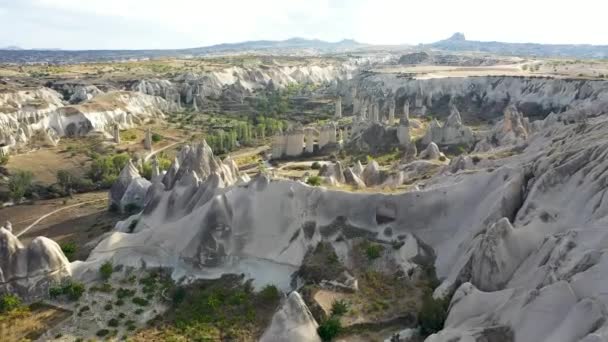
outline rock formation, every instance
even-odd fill
[[[458,145],[471,146],[475,143],[475,138],[471,129],[463,124],[459,112],[454,105],[452,106],[451,113],[443,126],[436,121],[438,120],[433,120],[433,121],[422,139],[422,144],[427,145],[433,142],[435,142],[443,146],[448,145]]]
[[[0,228],[0,293],[15,293],[28,300],[40,299],[46,297],[50,286],[60,282],[71,275],[68,261],[57,243],[45,237],[38,237],[32,240],[27,246],[23,245],[13,233],[10,224]]]
[[[121,143],[120,130],[118,125],[116,123],[113,128],[113,135],[112,133],[114,143],[119,144]]]
[[[420,158],[423,159],[435,160],[440,158],[442,155],[437,145],[433,142],[429,143],[425,149],[425,150],[420,153]]]
[[[45,144],[56,144],[59,138],[65,136],[83,136],[93,131],[111,133],[115,124],[123,128],[133,127],[154,118],[164,118],[163,111],[170,109],[168,103],[161,98],[132,92],[111,92],[98,95],[90,100],[77,105],[64,106],[60,94],[48,88],[39,88],[34,90],[9,92],[0,94],[0,142],[3,146],[1,152],[6,154],[25,146],[41,135]]]
[[[394,125],[395,121],[395,103],[394,99],[390,99],[392,100],[389,103],[388,126],[389,125]]]
[[[342,98],[339,96],[338,96],[335,103],[335,114],[334,116],[336,120],[341,118],[342,116]]]
[[[111,187],[109,195],[109,206],[118,208],[120,211],[124,211],[128,209],[135,210],[143,208],[146,193],[151,184],[151,183],[140,175],[138,170],[130,159],[129,161],[121,171],[117,179]]]
[[[318,325],[305,303],[299,294],[294,291],[287,297],[281,307],[274,315],[270,325],[266,330],[260,339],[261,342],[275,342],[288,341],[311,342],[320,342],[321,340],[317,333],[317,329]]]
[[[144,148],[149,151],[152,151],[152,136],[151,129],[149,128],[147,128],[145,132],[144,139]]]
[[[496,124],[488,136],[487,136],[476,145],[475,151],[482,152],[486,152],[496,148],[512,147],[525,143],[530,135],[537,129],[534,125],[531,125],[528,118],[523,117],[522,113],[518,111],[514,104],[512,104],[505,108],[503,119]],[[553,117],[548,117],[549,121],[553,120]]]

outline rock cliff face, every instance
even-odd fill
[[[506,107],[513,104],[526,116],[533,116],[537,119],[542,119],[551,112],[566,114],[575,114],[582,112],[588,115],[602,114],[608,103],[608,82],[604,81],[542,78],[507,77],[494,76],[490,77],[462,77],[423,79],[406,79],[397,74],[363,73],[353,78],[347,86],[354,87],[359,98],[373,97],[384,99],[388,96],[395,98],[397,108],[401,108],[408,100],[410,104],[409,109],[412,115],[429,112],[434,116],[447,117],[450,113],[452,104],[457,106],[465,122],[472,117],[487,119],[501,118]]]
[[[44,143],[55,143],[61,136],[81,136],[93,131],[111,132],[115,124],[122,128],[129,128],[147,121],[153,118],[160,118],[164,117],[163,111],[170,110],[173,106],[161,98],[134,92],[119,91],[99,94],[90,100],[77,105],[64,105],[60,94],[48,88],[40,88],[29,91],[25,90],[0,94],[0,142],[2,146],[1,151],[5,154],[24,146],[31,142],[40,141]]]
[[[444,331],[430,337],[428,341],[451,341],[454,337],[498,341],[575,341],[605,338],[608,300],[604,294],[608,262],[604,256],[605,226],[608,209],[605,199],[608,141],[608,117],[599,117],[571,124],[548,123],[527,138],[527,146],[520,154],[494,161],[491,169],[485,169],[463,160],[464,167],[473,167],[462,172],[457,168],[428,180],[425,189],[397,194],[352,193],[308,186],[299,182],[269,179],[262,175],[249,182],[239,180],[229,160],[219,163],[206,146],[186,150],[160,183],[153,184],[146,196],[146,204],[133,234],[116,232],[99,244],[81,267],[110,258],[118,263],[136,266],[142,263],[173,268],[175,277],[215,277],[223,273],[243,273],[252,278],[256,286],[272,283],[291,290],[291,275],[301,266],[307,251],[322,240],[337,244],[348,236],[326,227],[339,220],[378,240],[390,242],[396,236],[414,236],[434,251],[436,271],[442,282],[434,296],[443,296],[455,291]],[[365,180],[374,178],[373,166],[356,166],[349,172],[335,165],[346,181],[348,174],[359,174]],[[400,266],[406,268],[416,264],[409,261]],[[390,226],[391,236],[384,235]]]
[[[333,82],[339,79],[350,79],[356,69],[356,65],[349,62],[341,64],[333,63],[322,65],[309,64],[290,66],[273,65],[262,67],[232,67],[200,74],[184,74],[171,79],[147,79],[141,80],[132,85],[130,89],[147,94],[161,97],[178,106],[191,107],[198,109],[207,104],[210,98],[218,98],[222,97],[224,101],[242,103],[244,96],[250,96],[256,90],[269,88],[283,88],[290,84],[297,83],[304,83],[317,84]]]
[[[51,240],[44,237],[37,237],[25,247],[16,236],[11,233],[10,223],[0,228],[0,292],[16,293],[23,298],[31,300],[45,297],[48,293],[49,285],[58,282],[71,275],[69,263],[58,244]]]

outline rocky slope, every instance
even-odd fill
[[[421,115],[430,114],[436,117],[448,117],[454,104],[458,108],[465,122],[480,119],[494,119],[501,116],[507,106],[514,105],[526,116],[542,119],[551,112],[573,115],[579,115],[582,111],[587,115],[602,114],[608,104],[608,82],[599,80],[587,80],[490,76],[421,79],[405,78],[399,74],[369,72],[356,75],[349,84],[345,84],[342,92],[346,94],[355,93],[360,103],[380,101],[385,113],[389,103],[394,99],[397,108],[403,108],[405,103],[409,101],[409,109],[412,115]],[[346,101],[352,101],[352,97],[346,97]]]
[[[37,237],[25,247],[16,236],[12,234],[12,227],[8,221],[0,230],[0,293],[15,293],[28,300],[33,300],[46,297],[49,286],[60,282],[71,275],[69,262],[56,242],[44,237]]]
[[[350,79],[356,69],[356,65],[352,62],[340,63],[305,64],[288,66],[276,65],[244,67],[234,66],[199,74],[188,73],[179,75],[171,79],[146,79],[140,80],[131,85],[130,89],[151,95],[160,96],[178,106],[200,108],[209,102],[209,98],[218,98],[222,97],[225,101],[242,102],[244,97],[252,95],[256,90],[270,88],[283,88],[290,84],[316,84],[334,82],[339,79]]]
[[[60,137],[67,136],[83,136],[93,131],[104,132],[110,132],[113,126],[117,125],[121,128],[129,128],[147,121],[153,118],[164,118],[163,112],[172,109],[172,105],[161,98],[134,92],[117,91],[101,94],[96,89],[91,90],[97,95],[82,103],[75,105],[65,105],[60,94],[48,88],[39,88],[30,90],[23,90],[0,93],[0,135],[1,151],[5,154],[22,147],[32,142],[40,142],[46,144],[55,144]],[[89,99],[88,90],[82,89],[84,98]]]
[[[292,289],[292,274],[300,268],[307,252],[322,240],[333,244],[340,262],[351,264],[348,240],[353,231],[390,244],[396,237],[412,236],[434,250],[436,271],[443,284],[434,291],[437,298],[455,292],[444,331],[429,337],[427,341],[451,341],[455,339],[510,341],[592,341],[605,339],[608,300],[603,291],[606,273],[604,225],[608,211],[605,200],[608,117],[600,116],[575,123],[547,121],[543,128],[528,137],[523,152],[493,161],[492,168],[485,168],[484,163],[465,163],[464,170],[447,170],[428,181],[424,190],[391,195],[334,191],[285,180],[273,180],[260,176],[250,182],[240,182],[230,162],[219,164],[205,145],[185,151],[161,182],[154,183],[146,196],[146,204],[133,233],[120,232],[115,232],[96,247],[88,261],[74,265],[76,273],[82,276],[100,262],[111,258],[117,263],[135,266],[143,263],[173,268],[174,278],[215,277],[223,273],[243,273],[258,285],[273,283],[286,290]],[[414,257],[399,261],[405,268],[418,267]]]

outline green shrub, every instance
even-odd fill
[[[33,175],[30,171],[16,171],[15,173],[9,176],[8,186],[9,188],[9,195],[13,201],[17,202],[26,195],[31,188],[32,187]]]
[[[116,292],[117,297],[118,299],[122,299],[126,297],[130,297],[134,296],[136,291],[134,290],[119,288]]]
[[[118,319],[114,318],[113,318],[108,321],[108,326],[113,327],[118,327],[119,323]]]
[[[378,244],[369,244],[365,249],[366,256],[367,256],[369,260],[373,260],[378,258],[382,255],[381,254],[384,249],[384,247]]]
[[[113,265],[111,261],[107,261],[101,265],[99,271],[102,278],[102,279],[106,280],[110,279],[113,272]]]
[[[82,295],[85,291],[85,287],[83,283],[73,282],[72,281],[71,286],[67,287],[65,291],[64,292],[68,298],[69,299],[73,301],[78,300]]]
[[[269,301],[267,302],[274,301],[280,299],[280,292],[276,286],[274,285],[266,285],[260,292],[259,294],[261,298],[265,301]]]
[[[449,298],[443,299],[434,299],[431,293],[428,293],[424,296],[422,306],[418,314],[418,319],[421,333],[424,337],[442,330],[447,316],[447,312],[449,304]]]
[[[172,297],[172,301],[173,305],[178,305],[181,303],[182,303],[186,296],[186,291],[183,287],[179,287],[173,292]]]
[[[96,332],[96,336],[100,337],[104,337],[108,335],[109,334],[109,330],[107,329],[102,329]]]
[[[307,179],[306,183],[312,186],[320,186],[322,182],[322,181],[321,177],[317,176],[312,176]]]
[[[341,332],[342,328],[340,321],[338,317],[334,317],[332,316],[324,321],[320,324],[317,330],[319,337],[324,341],[331,341]]]
[[[79,299],[85,291],[85,287],[83,283],[72,281],[70,280],[63,284],[64,285],[54,286],[49,288],[49,296],[53,299],[57,298],[61,296],[66,296],[70,300],[74,301]]]
[[[160,134],[156,133],[153,133],[151,136],[151,140],[156,143],[161,141],[163,138]]]
[[[103,308],[104,308],[104,310],[108,311],[112,310],[113,306],[111,303],[106,303],[108,304],[105,304]]]
[[[77,250],[77,245],[73,242],[69,241],[71,242],[66,242],[62,244],[61,245],[61,249],[64,254],[69,261],[73,261],[74,260],[74,256]]]
[[[20,298],[15,295],[11,294],[6,294],[1,297],[0,298],[0,313],[3,313],[8,312],[14,310],[18,308],[22,305],[22,302]]]
[[[350,305],[347,301],[343,300],[336,300],[332,303],[331,314],[333,316],[339,317],[342,316],[348,312]]]
[[[128,214],[134,214],[140,211],[141,211],[141,207],[138,204],[134,203],[127,203],[129,204],[125,205],[125,212]]]
[[[9,156],[7,155],[2,155],[4,156],[0,156],[0,165],[4,166],[5,165],[7,164],[9,160]]]
[[[315,170],[319,170],[321,168],[321,164],[317,161],[316,161],[312,163],[311,168],[311,169]]]
[[[149,305],[149,304],[148,300],[144,299],[140,297],[134,297],[132,300],[133,303],[139,306],[145,306]]]
[[[139,315],[143,313],[144,311],[143,309],[139,308],[140,309],[137,309],[133,312],[137,315]]]

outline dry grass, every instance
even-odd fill
[[[61,309],[44,304],[32,304],[30,308],[20,309],[11,312],[0,316],[0,335],[3,341],[9,342],[12,341],[32,341],[37,339],[45,332],[70,316],[71,312],[67,310]]]

